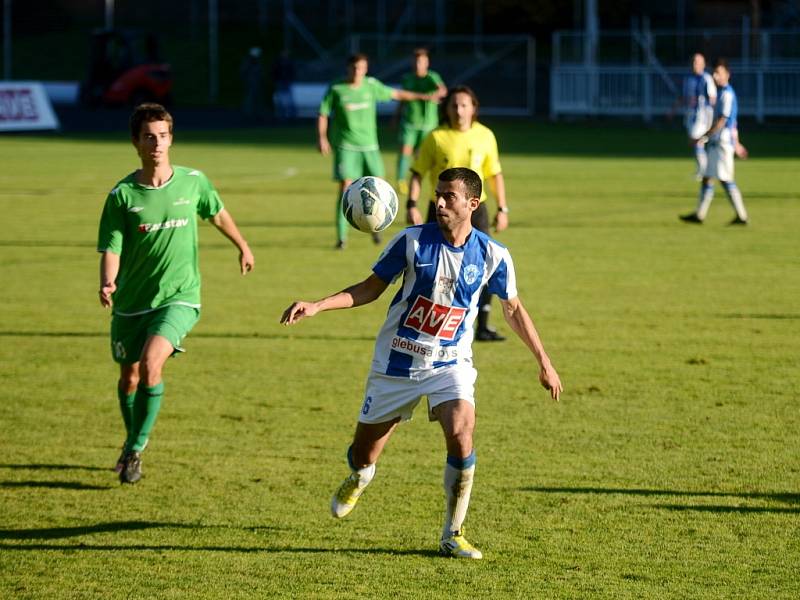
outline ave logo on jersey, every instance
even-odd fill
[[[465,316],[467,309],[438,304],[420,294],[416,299],[403,324],[405,326],[422,333],[448,340],[454,339],[456,333]]]

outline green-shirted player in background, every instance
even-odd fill
[[[122,483],[136,483],[141,477],[141,454],[146,445],[160,408],[163,394],[162,370],[167,358],[182,350],[181,342],[198,320],[200,313],[200,275],[198,265],[198,246],[197,215],[212,222],[239,250],[239,262],[242,275],[253,269],[254,257],[232,218],[224,208],[217,191],[203,173],[194,169],[170,165],[169,150],[172,143],[173,118],[162,105],[142,104],[135,108],[130,120],[132,141],[141,161],[141,168],[121,180],[107,196],[100,223],[97,249],[101,253],[99,298],[103,307],[112,307],[111,344],[113,358],[120,366],[118,397],[127,435],[116,469]]]
[[[408,195],[408,173],[414,154],[428,133],[439,125],[438,106],[436,102],[428,102],[421,100],[399,103],[397,113],[400,117],[399,134],[400,149],[397,161],[397,190],[403,195]],[[416,48],[413,54],[414,71],[405,75],[402,81],[402,88],[424,94],[431,94],[437,92],[441,97],[447,93],[447,89],[440,75],[429,68],[430,62],[429,51],[425,48]]]
[[[347,237],[348,224],[341,210],[341,199],[343,191],[356,179],[368,175],[384,177],[384,167],[378,143],[376,112],[376,103],[394,100],[410,101],[415,100],[438,101],[439,93],[425,94],[392,88],[372,77],[367,77],[368,59],[365,54],[358,53],[349,57],[347,63],[347,77],[331,83],[320,105],[317,126],[319,151],[326,156],[333,150],[333,178],[339,182],[339,192],[336,207],[336,225],[337,241],[336,248],[344,249]],[[330,128],[330,140],[328,134],[329,118],[333,114],[333,122]],[[380,242],[379,234],[373,234],[373,241]]]

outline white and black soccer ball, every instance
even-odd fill
[[[396,217],[398,210],[398,196],[390,184],[381,178],[372,176],[364,176],[351,183],[343,193],[342,202],[342,211],[349,224],[360,231],[367,233],[374,233],[379,232],[389,227]]]

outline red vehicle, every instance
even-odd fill
[[[173,78],[170,65],[159,59],[157,38],[152,34],[145,34],[129,30],[98,30],[92,33],[89,77],[81,86],[81,98],[84,103],[92,106],[103,105],[136,105],[142,102],[151,101],[169,105],[172,99]]]

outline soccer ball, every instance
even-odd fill
[[[342,211],[349,224],[360,231],[367,233],[374,233],[379,232],[389,227],[396,217],[398,210],[398,198],[396,192],[389,183],[380,178],[372,176],[365,176],[356,180],[347,187],[342,196]]]

